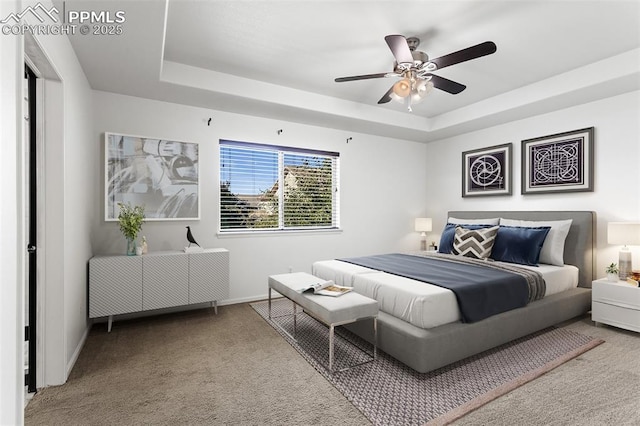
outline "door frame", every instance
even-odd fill
[[[52,374],[60,374],[56,371],[48,371],[51,364],[46,348],[47,337],[46,332],[46,257],[46,182],[45,177],[46,167],[45,156],[46,124],[45,119],[47,106],[46,85],[61,81],[56,71],[40,46],[33,36],[26,34],[24,38],[23,59],[24,64],[29,66],[37,78],[36,83],[36,161],[38,165],[36,169],[37,199],[38,212],[36,217],[38,257],[36,262],[37,300],[35,311],[36,339],[35,347],[36,353],[36,388],[41,388],[53,384],[58,384],[59,380],[51,380],[46,377]],[[28,152],[28,141],[23,139],[23,158],[26,163]],[[26,224],[23,225],[23,244],[27,245]],[[23,197],[28,197],[28,187],[22,186]],[[54,92],[53,99],[61,99],[61,93]],[[25,260],[24,267],[26,272],[27,261]],[[26,177],[26,169],[22,175]],[[23,209],[27,207],[23,205]]]

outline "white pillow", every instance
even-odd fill
[[[500,218],[477,219],[461,219],[449,217],[447,223],[463,225],[464,224],[472,224],[493,225],[499,225],[500,221]]]
[[[551,228],[543,244],[540,254],[539,262],[559,266],[564,266],[564,247],[565,241],[572,223],[572,219],[555,221],[533,221],[517,220],[501,218],[500,225],[509,226],[532,227],[550,226]]]

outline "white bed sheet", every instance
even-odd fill
[[[353,285],[354,291],[378,301],[380,310],[412,324],[418,327],[426,329],[453,322],[459,321],[461,316],[455,295],[452,291],[442,287],[382,272],[367,274],[360,274],[355,276]]]
[[[327,280],[334,280],[337,284],[354,287],[354,291],[378,301],[380,310],[421,328],[426,329],[435,327],[460,320],[461,316],[454,293],[450,290],[437,286],[337,260],[317,261],[312,266],[312,274]],[[542,273],[546,283],[546,289],[545,297],[554,294],[576,287],[578,283],[578,268],[570,265],[556,266],[543,264],[537,267],[525,267]]]
[[[572,265],[556,266],[548,264],[540,264],[538,267],[532,266],[518,265],[524,268],[540,272],[542,274],[546,284],[546,288],[545,297],[548,296],[577,287],[579,279],[579,269]]]
[[[336,284],[344,286],[352,287],[354,278],[357,274],[378,273],[379,271],[346,262],[335,260],[326,260],[324,261],[318,261],[312,264],[312,275],[327,280],[333,280]]]

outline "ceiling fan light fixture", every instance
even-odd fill
[[[438,69],[436,64],[431,62],[425,61],[420,67],[420,71],[424,73],[425,72],[432,72]]]
[[[405,102],[405,98],[399,96],[392,91],[391,92],[389,95],[390,99],[394,101],[401,104]]]
[[[411,91],[411,86],[412,88],[411,82],[408,78],[404,78],[393,85],[393,93],[402,98],[404,98],[410,95]]]
[[[433,71],[492,54],[498,50],[494,42],[488,41],[432,59],[424,52],[417,50],[420,40],[416,37],[405,37],[401,35],[394,34],[385,36],[385,40],[395,60],[392,72],[351,76],[336,78],[335,82],[340,82],[387,77],[403,77],[397,82],[378,100],[378,104],[385,104],[393,100],[397,102],[407,104],[407,109],[411,112],[411,105],[422,101],[434,87],[445,92],[455,95],[465,90],[466,86],[456,82],[437,75],[431,74]]]
[[[421,80],[416,84],[414,89],[411,93],[411,99],[413,104],[417,104],[423,101],[432,90],[434,86],[432,82],[427,80]]]

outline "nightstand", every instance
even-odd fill
[[[612,282],[604,278],[592,282],[592,320],[597,323],[602,323],[629,330],[640,332],[640,288],[632,286],[623,281]]]

